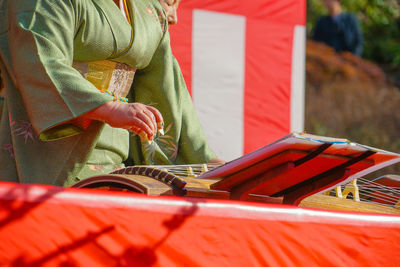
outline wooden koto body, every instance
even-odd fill
[[[165,171],[149,166],[135,166],[122,169],[111,174],[101,175],[88,178],[76,183],[73,187],[84,188],[91,188],[107,190],[126,191],[141,193],[154,196],[165,195],[171,195],[200,198],[227,199],[231,199],[231,195],[229,191],[215,190],[211,189],[211,186],[219,181],[219,179],[202,179],[186,177],[179,177]],[[266,196],[254,195],[249,198],[249,201],[255,201],[273,203],[281,203],[283,198],[273,198]],[[172,179],[179,180],[179,183],[174,183]],[[162,179],[164,175],[166,178]]]
[[[193,165],[169,166],[134,166],[125,168],[112,173],[88,178],[77,183],[73,187],[132,191],[152,195],[171,195],[202,198],[227,199],[298,205],[306,198],[352,180],[360,174],[365,174],[394,163],[400,161],[400,155],[356,144],[343,139],[337,139],[301,134],[292,134],[273,143],[233,161],[221,166]],[[331,198],[328,196],[316,197],[314,202],[325,202]],[[397,209],[384,209],[379,212],[397,213]],[[310,203],[311,197],[303,203]],[[356,205],[362,206],[363,202]]]

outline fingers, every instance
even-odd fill
[[[137,124],[135,128],[133,126],[131,129],[140,135],[142,129],[145,133],[146,133],[149,140],[152,140],[153,138],[156,134],[158,130],[159,130],[162,135],[163,133],[163,118],[161,114],[156,108],[142,104],[137,107],[137,109],[136,118],[139,120],[134,122]],[[146,127],[143,126],[148,126]]]
[[[156,108],[149,106],[147,106],[148,110],[150,110],[154,116],[157,123],[157,129],[162,133],[164,123],[162,115]]]
[[[157,132],[157,124],[156,119],[153,113],[147,108],[143,110],[144,115],[146,115],[148,119],[149,119],[151,124],[148,126],[151,126],[152,129],[154,134],[158,133]]]
[[[157,131],[157,127],[154,116],[151,112],[146,110],[142,110],[135,116],[140,120],[150,129],[150,133],[147,133],[149,137],[155,135]],[[144,128],[143,130],[145,130]]]
[[[118,103],[112,102],[113,105],[104,113],[107,115],[103,121],[107,123],[113,127],[122,128],[130,130],[138,134],[146,135],[148,140],[152,140],[157,133],[157,130],[161,132],[163,121],[162,115],[156,108],[140,103]]]
[[[154,135],[153,129],[149,127],[149,124],[145,122],[139,117],[135,117],[132,121],[133,126],[129,129],[140,135],[143,131],[146,134],[148,139],[151,140],[153,139]],[[145,117],[144,114],[143,116]]]

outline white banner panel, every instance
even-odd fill
[[[306,30],[305,26],[300,25],[296,25],[294,29],[293,39],[292,60],[291,90],[291,132],[300,132],[304,131],[304,122],[305,108],[304,104],[305,100],[305,64],[306,34]]]
[[[245,57],[245,36],[246,20],[244,16],[233,15],[222,13],[199,10],[194,10],[193,14],[192,51],[192,92],[194,103],[210,145],[220,158],[227,160],[231,160],[241,156],[243,153],[244,93]]]

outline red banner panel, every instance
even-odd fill
[[[267,144],[294,131],[303,131],[304,111],[304,71],[306,0],[258,0],[249,2],[234,0],[209,0],[205,1],[185,0],[180,3],[178,25],[170,26],[171,42],[174,53],[180,64],[186,81],[207,136],[211,145],[220,157],[229,160],[239,157]]]

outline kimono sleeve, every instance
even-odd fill
[[[70,136],[78,133],[82,130],[67,122],[107,102],[112,101],[112,97],[102,94],[76,70],[72,66],[74,47],[74,33],[81,23],[76,20],[74,3],[70,0],[21,0],[19,1],[9,1],[9,41],[11,64],[11,72],[17,88],[23,100],[25,108],[34,129],[39,135],[42,140],[51,140]]]
[[[133,159],[135,164],[181,164],[204,163],[216,157],[214,153],[209,146],[201,125],[194,108],[193,104],[178,63],[172,53],[168,31],[167,30],[150,63],[146,68],[138,70],[135,74],[131,94],[131,100],[153,106],[159,110],[164,118],[165,128],[165,135],[157,137],[150,147],[143,143],[140,150],[131,145],[130,155]],[[136,141],[131,139],[132,145],[138,141],[135,137]]]

